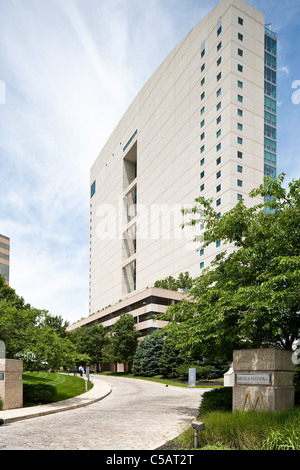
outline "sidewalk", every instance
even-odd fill
[[[41,416],[86,406],[102,399],[111,393],[111,389],[110,385],[100,381],[94,375],[93,380],[94,387],[90,391],[86,392],[81,395],[62,401],[44,405],[0,411],[0,424],[5,424],[17,421]]]

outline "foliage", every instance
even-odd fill
[[[125,363],[129,364],[132,363],[137,346],[137,339],[141,334],[136,330],[135,325],[134,317],[129,314],[122,314],[113,326],[111,330],[110,343],[109,353],[110,355],[110,359],[113,359],[113,362]]]
[[[39,403],[50,403],[55,401],[56,396],[57,392],[56,388],[52,385],[46,384],[29,384],[23,383],[23,402],[26,403],[36,404]]]
[[[239,201],[234,208],[219,217],[212,206],[212,201],[201,197],[197,199],[194,208],[184,213],[192,215],[189,225],[205,222],[205,231],[202,239],[196,238],[200,249],[205,249],[213,243],[222,241],[224,251],[201,276],[195,279],[189,293],[189,298],[169,307],[166,314],[161,317],[170,322],[165,331],[172,336],[176,345],[182,347],[187,351],[197,347],[204,357],[231,360],[233,349],[265,347],[277,347],[283,349],[291,349],[294,342],[300,335],[300,246],[299,242],[300,220],[300,180],[290,182],[287,190],[283,188],[284,174],[276,179],[266,178],[264,184],[250,193],[250,198],[268,196],[268,202],[246,207],[244,201]]]
[[[79,328],[69,336],[75,347],[78,354],[87,356],[83,361],[83,357],[79,360],[76,361],[77,365],[80,361],[85,364],[90,363],[103,363],[103,356],[104,348],[108,341],[107,335],[103,325],[93,325],[92,327],[86,328]]]
[[[203,417],[204,414],[213,411],[228,411],[228,412],[232,411],[232,387],[224,387],[205,392],[203,395],[200,406],[199,411],[200,416]]]
[[[158,375],[160,371],[159,367],[159,363],[162,353],[163,346],[164,342],[164,338],[162,334],[156,333],[147,336],[139,342],[133,361],[133,375],[140,375],[148,377]]]
[[[174,378],[178,377],[178,367],[186,360],[181,354],[181,350],[175,346],[168,336],[166,337],[163,345],[162,352],[161,356],[159,360],[159,370],[164,378]]]
[[[191,287],[192,283],[192,279],[187,271],[184,273],[180,273],[177,280],[174,277],[170,276],[162,280],[159,280],[154,283],[154,287],[156,287],[170,290],[177,291],[180,289],[187,290]]]
[[[236,411],[232,413],[216,411],[205,413],[205,431],[198,433],[199,441],[199,450],[210,450],[211,446],[216,446],[220,448],[235,450],[267,450],[272,448],[272,450],[299,450],[300,422],[300,409],[296,408],[291,410],[286,410],[274,412],[264,412],[252,411],[244,412]],[[190,426],[182,434],[177,440],[177,444],[181,445],[181,448],[188,449],[193,448],[194,435],[193,430]]]
[[[0,339],[5,342],[6,350],[6,356],[10,359],[22,359],[24,362],[24,370],[32,370],[55,369],[61,366],[70,366],[75,363],[76,359],[88,359],[87,355],[83,356],[78,354],[66,331],[68,324],[59,316],[51,316],[47,311],[34,308],[30,305],[25,303],[24,299],[16,294],[15,290],[6,284],[4,278],[0,275]]]
[[[182,377],[187,378],[189,373],[189,368],[195,368],[196,370],[196,377],[197,379],[208,380],[210,377],[214,366],[210,365],[201,366],[197,365],[188,363],[185,363],[178,366],[177,371],[178,377]]]

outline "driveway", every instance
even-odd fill
[[[140,380],[112,377],[95,376],[94,380],[107,382],[112,388],[112,392],[102,400],[85,407],[49,415],[6,424],[0,427],[0,450],[154,450],[170,439],[175,438],[197,416],[202,395],[208,389],[185,388],[168,386]]]

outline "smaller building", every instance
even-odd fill
[[[68,327],[67,331],[72,332],[81,327],[90,327],[96,324],[101,324],[106,328],[111,328],[115,322],[119,319],[121,314],[127,313],[132,315],[135,320],[136,329],[141,333],[140,339],[156,330],[166,326],[167,322],[162,320],[155,319],[154,315],[165,313],[168,307],[179,302],[183,299],[184,293],[155,287],[150,287],[138,292],[134,292],[113,306],[109,306]]]
[[[5,279],[8,284],[9,282],[9,277],[10,257],[10,239],[4,235],[0,234],[0,273]]]

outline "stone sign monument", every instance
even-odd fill
[[[6,359],[5,350],[5,345],[3,341],[0,341],[0,397],[3,403],[3,410],[5,410],[23,407],[23,384],[22,380],[23,366],[23,361],[19,360]],[[1,410],[0,415],[1,417]]]
[[[294,399],[295,393],[293,383],[293,377],[294,365],[292,359],[292,351],[288,351],[270,348],[271,349],[261,349],[242,350],[234,351],[233,358],[234,383],[233,388],[233,410],[266,410],[274,411],[294,407]]]

